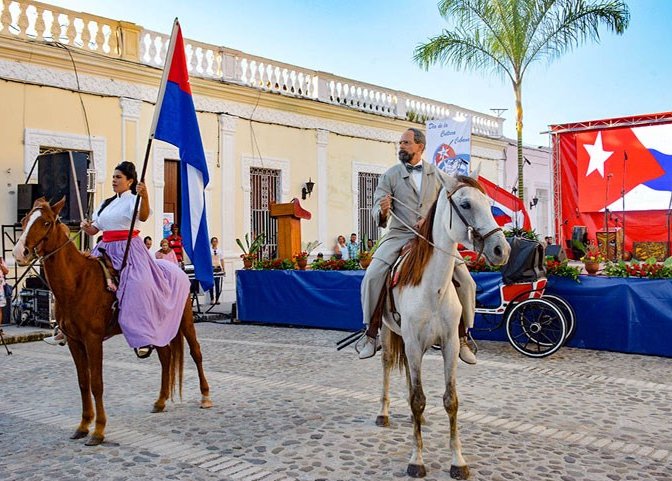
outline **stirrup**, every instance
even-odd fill
[[[154,346],[145,346],[138,348],[134,348],[134,351],[137,357],[141,359],[145,359],[149,357],[152,353],[154,348],[152,347]]]

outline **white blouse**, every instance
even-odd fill
[[[99,216],[100,205],[96,210],[92,217],[92,225],[102,231],[119,230],[129,230],[131,225],[131,220],[137,196],[130,191],[132,190],[128,190],[116,197],[103,211]],[[136,227],[142,223],[138,220],[136,220]]]

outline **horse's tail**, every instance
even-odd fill
[[[387,351],[388,358],[391,363],[392,368],[398,368],[401,372],[406,365],[405,358],[405,350],[403,338],[394,332],[388,329],[386,329],[388,335],[387,338],[387,342],[383,349]]]
[[[184,337],[180,328],[170,344],[171,351],[170,372],[170,396],[172,400],[174,398],[175,390],[177,383],[180,400],[182,399],[183,367],[184,369]]]

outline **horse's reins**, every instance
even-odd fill
[[[480,242],[480,249],[476,260],[481,259],[485,245],[485,240],[499,231],[502,231],[501,227],[495,228],[483,235],[467,221],[452,197],[456,192],[465,187],[474,187],[464,183],[459,185],[451,192],[446,193],[448,199],[451,205],[451,222],[450,226],[452,229],[452,212],[455,211],[460,219],[468,229],[470,237]],[[409,225],[405,222],[390,209],[390,215],[393,217],[417,236],[422,239],[434,248],[454,258],[458,261],[464,264],[465,262],[462,256],[458,256],[438,246],[424,236],[413,227]],[[390,196],[394,201],[399,203],[420,217],[420,213],[415,209],[394,196]]]
[[[447,193],[447,197],[451,205],[451,211],[450,226],[452,229],[452,212],[455,211],[460,219],[467,227],[469,233],[469,237],[472,238],[472,244],[475,240],[480,242],[480,249],[478,252],[477,261],[481,257],[484,249],[486,239],[498,232],[502,231],[502,228],[498,226],[484,235],[481,234],[479,230],[473,227],[466,219],[452,197],[456,192],[463,188],[469,186],[466,184],[462,184],[450,193]]]

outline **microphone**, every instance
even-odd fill
[[[624,160],[628,160],[627,150],[626,152],[624,149]]]
[[[612,178],[614,174],[613,173],[609,173],[607,176],[607,178]]]

